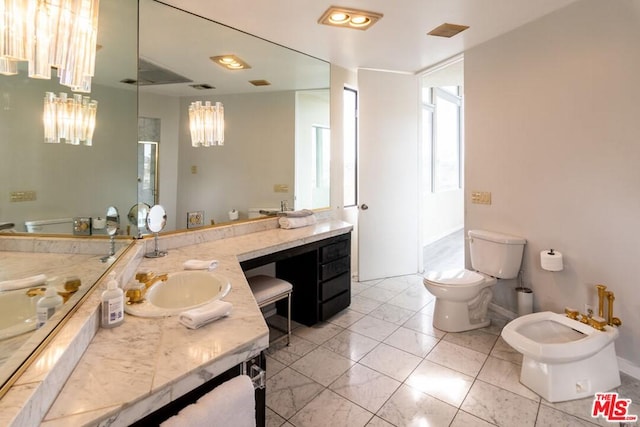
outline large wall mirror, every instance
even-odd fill
[[[316,59],[153,0],[112,0],[100,2],[98,45],[91,97],[99,102],[92,147],[44,143],[42,123],[44,92],[71,92],[53,80],[27,79],[25,66],[18,76],[0,76],[0,223],[13,223],[17,232],[25,232],[25,221],[81,217],[104,217],[107,206],[116,206],[121,213],[121,230],[133,236],[138,234],[136,216],[127,215],[143,201],[161,203],[168,212],[167,230],[186,229],[188,212],[204,212],[205,225],[229,222],[229,211],[236,210],[240,219],[249,218],[260,209],[280,208],[280,201],[287,201],[290,208],[317,208],[329,206],[329,63]],[[205,148],[191,148],[187,110],[190,103],[197,100],[222,102],[225,109],[225,146]],[[4,384],[56,326],[28,333],[20,345],[0,340],[0,384]],[[0,251],[4,251],[0,281],[37,272],[28,267],[37,264],[38,252],[20,254],[7,250],[0,231]],[[235,53],[252,67],[241,71],[228,71],[214,64],[208,57]],[[167,70],[192,82],[157,84],[150,75]],[[107,265],[93,266],[85,281],[93,283],[105,272]],[[139,131],[145,122],[146,118],[157,127],[152,138]],[[11,194],[35,195],[34,200],[12,201]],[[107,252],[108,241],[99,229],[92,232],[103,240]],[[47,275],[65,276],[66,271],[52,269]],[[210,85],[216,89],[195,89],[191,85]],[[250,84],[254,80],[270,82],[268,86]],[[138,77],[138,41],[142,73]],[[4,255],[12,255],[10,267]],[[153,189],[140,184],[153,182]],[[63,320],[65,312],[53,319]],[[117,249],[122,252],[127,239]]]
[[[320,208],[329,206],[329,178],[328,133],[317,130],[329,128],[329,99],[330,69],[328,63],[153,0],[140,0],[140,43],[141,71],[139,78],[139,114],[146,119],[157,119],[160,124],[159,142],[158,201],[166,208],[168,216],[167,230],[187,228],[188,213],[201,212],[205,224],[230,222],[229,211],[237,211],[239,219],[247,219],[260,211],[280,208],[282,200],[291,208]],[[189,129],[188,106],[195,101],[223,102],[225,125],[224,146],[192,147]],[[249,65],[245,69],[231,70],[216,64],[211,57],[234,55]]]

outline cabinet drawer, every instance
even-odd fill
[[[325,280],[329,279],[338,275],[349,271],[350,267],[350,257],[344,257],[328,263],[324,264],[320,266],[320,280]]]
[[[347,272],[325,282],[320,283],[320,300],[323,301],[327,300],[344,291],[350,290],[350,274]]]
[[[349,240],[343,240],[320,248],[320,262],[323,263],[337,259],[343,257],[350,255],[350,244]]]
[[[350,305],[350,291],[346,291],[329,300],[324,302],[320,304],[320,314],[321,318],[319,320],[323,321],[326,320],[337,313],[346,308]]]

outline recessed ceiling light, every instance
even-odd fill
[[[332,6],[319,18],[318,23],[326,25],[364,30],[368,29],[380,19],[384,15],[378,13]]]
[[[209,57],[213,62],[225,68],[232,70],[250,69],[251,67],[244,61],[238,57],[234,55],[221,55],[217,56]]]
[[[260,79],[262,80],[251,80],[248,82],[255,86],[268,86],[272,84],[269,81]]]
[[[450,38],[469,28],[469,26],[455,24],[445,23],[426,33],[429,35]]]

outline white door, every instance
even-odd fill
[[[412,75],[366,70],[358,70],[360,135],[359,140],[359,188],[358,277],[360,281],[400,275],[417,273],[419,268],[418,207],[418,173],[419,85],[418,78]]]

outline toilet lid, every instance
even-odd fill
[[[425,275],[425,279],[432,283],[446,285],[469,286],[476,285],[484,281],[484,277],[476,272],[465,269],[459,269],[455,270],[450,270],[438,272],[430,272]]]

